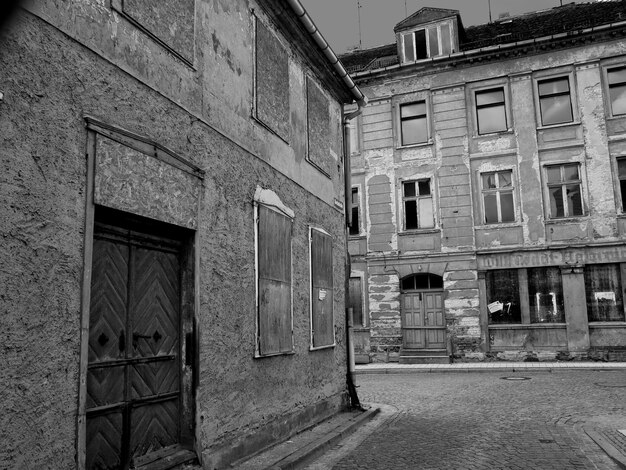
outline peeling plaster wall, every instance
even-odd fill
[[[79,2],[43,2],[31,7],[47,21],[21,9],[0,37],[0,89],[5,97],[0,102],[0,221],[2,265],[0,276],[3,323],[0,381],[4,386],[0,394],[0,468],[76,468],[81,306],[87,170],[86,163],[87,132],[83,115],[93,115],[102,121],[159,143],[206,171],[198,217],[199,299],[196,317],[199,328],[199,384],[195,395],[197,451],[208,461],[215,455],[222,464],[235,457],[227,450],[246,442],[236,450],[251,453],[286,430],[293,430],[338,410],[344,404],[346,359],[344,313],[344,258],[336,255],[333,267],[336,347],[310,353],[308,235],[309,225],[320,226],[333,236],[333,253],[345,252],[344,215],[331,204],[334,197],[344,200],[339,168],[330,180],[308,165],[302,156],[282,172],[275,169],[276,162],[294,160],[294,147],[276,143],[276,137],[248,123],[250,88],[250,41],[247,2],[199,2],[202,36],[205,40],[217,9],[225,14],[224,31],[230,28],[236,48],[230,57],[235,72],[217,72],[228,58],[223,41],[218,48],[198,48],[197,55],[208,54],[214,66],[202,70],[226,75],[214,78],[186,69],[165,54],[155,53],[153,66],[129,63],[134,56],[138,62],[155,49],[113,14],[105,26],[118,29],[105,34],[93,24],[110,10],[99,3]],[[254,359],[255,325],[255,246],[252,202],[257,185],[272,190],[295,211],[293,238],[293,281],[294,355]],[[242,140],[230,140],[197,118],[200,114],[212,122],[228,114],[221,106],[233,97],[234,112],[219,125],[228,128]],[[47,23],[55,20],[68,31],[75,27],[92,51]],[[220,90],[203,88],[214,83],[225,87],[220,98]],[[329,103],[329,112],[340,113],[339,103]],[[178,224],[188,219],[187,212],[180,210]],[[122,55],[123,69],[110,59]],[[151,67],[162,67],[161,73],[152,75]],[[150,167],[148,173],[165,170]],[[304,113],[296,117],[304,123]]]

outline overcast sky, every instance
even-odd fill
[[[361,40],[363,48],[367,48],[394,42],[393,27],[405,17],[405,3],[408,16],[426,6],[459,10],[464,26],[483,24],[489,22],[489,3],[491,3],[491,15],[494,20],[501,14],[507,12],[513,15],[555,7],[561,4],[561,0],[409,0],[358,0],[360,4],[361,28]],[[348,48],[359,44],[359,33],[357,9],[357,0],[300,0],[303,5],[323,35],[336,53],[343,53]],[[572,0],[562,0],[563,4],[572,3]]]

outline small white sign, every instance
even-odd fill
[[[318,294],[318,298],[321,302],[322,301],[326,298],[327,292],[325,289],[320,289]]]
[[[489,304],[488,305],[488,309],[490,313],[493,313],[504,310],[503,309],[503,303],[498,301],[496,301]]]
[[[609,300],[615,302],[615,292],[609,291],[611,292],[596,292],[595,295],[595,299],[596,301],[601,300]]]

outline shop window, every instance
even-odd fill
[[[583,215],[583,205],[582,198],[581,181],[578,163],[558,165],[546,166],[547,182],[550,205],[550,218],[558,218],[579,216]]]
[[[360,234],[360,208],[359,189],[355,187],[356,188],[352,188],[351,199],[351,217],[352,221],[348,231],[350,235],[356,236]]]
[[[541,120],[543,126],[553,125],[573,122],[573,114],[569,80],[568,77],[561,77],[538,81],[538,91]]]
[[[521,323],[521,313],[519,295],[519,279],[517,270],[495,270],[491,271],[487,271],[485,275],[487,296],[489,323],[495,324],[508,323]]]
[[[482,183],[482,193],[484,216],[484,222],[487,224],[511,222],[515,221],[515,213],[513,195],[512,174],[512,170],[506,170],[502,171],[481,173]]]
[[[429,137],[428,135],[427,106],[425,101],[409,103],[400,105],[400,138],[402,146],[410,145],[428,142]]]
[[[291,289],[292,273],[291,260],[292,218],[263,205],[257,205],[257,253],[258,275],[258,336],[258,355],[263,356],[293,352],[292,330],[292,293]]]
[[[626,114],[626,67],[607,69],[607,76],[609,91],[609,95],[611,110],[611,114],[614,116]]]
[[[414,181],[410,181],[402,183],[403,197],[404,219],[404,230],[430,228],[434,227],[433,201],[431,190],[431,180],[429,179]]]
[[[334,297],[333,276],[332,237],[327,233],[319,229],[310,228],[311,282],[311,349],[333,346],[335,342],[334,331],[333,304]]]
[[[491,89],[476,91],[475,95],[477,122],[478,134],[485,134],[506,131],[508,128],[505,104],[505,96],[503,87]]]
[[[401,280],[401,291],[414,290],[420,290],[443,289],[443,277],[429,273],[418,273],[406,277]]]
[[[618,264],[605,264],[603,265],[587,265],[584,269],[584,273],[587,307],[588,321],[593,322],[625,321],[622,291],[622,285],[620,272],[620,268]]]
[[[352,309],[352,318],[354,327],[362,327],[366,326],[365,323],[363,308],[363,302],[362,281],[360,277],[349,277],[349,302],[348,307]]]
[[[565,323],[564,303],[561,274],[559,268],[551,267],[544,268],[531,268],[527,270],[528,282],[528,289],[530,313],[530,319],[531,323]]]
[[[452,51],[452,45],[451,26],[449,22],[433,25],[426,28],[410,32],[402,35],[404,56],[404,61],[409,62],[444,55],[449,55]]]

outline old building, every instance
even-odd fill
[[[487,24],[465,28],[458,11],[424,7],[395,26],[396,43],[346,54],[341,60],[370,101],[352,136],[352,224],[350,236],[352,302],[359,323],[357,360],[397,360],[404,362],[499,359],[614,358],[622,355],[626,345],[625,298],[626,278],[626,4],[623,0],[565,5],[516,17],[506,16]]]
[[[0,194],[2,342],[0,360],[0,469],[139,468],[164,457],[179,461],[197,458],[206,469],[222,468],[346,407],[346,323],[344,314],[346,243],[342,105],[363,99],[297,0],[192,0],[148,2],[137,0],[24,1],[0,33]]]

